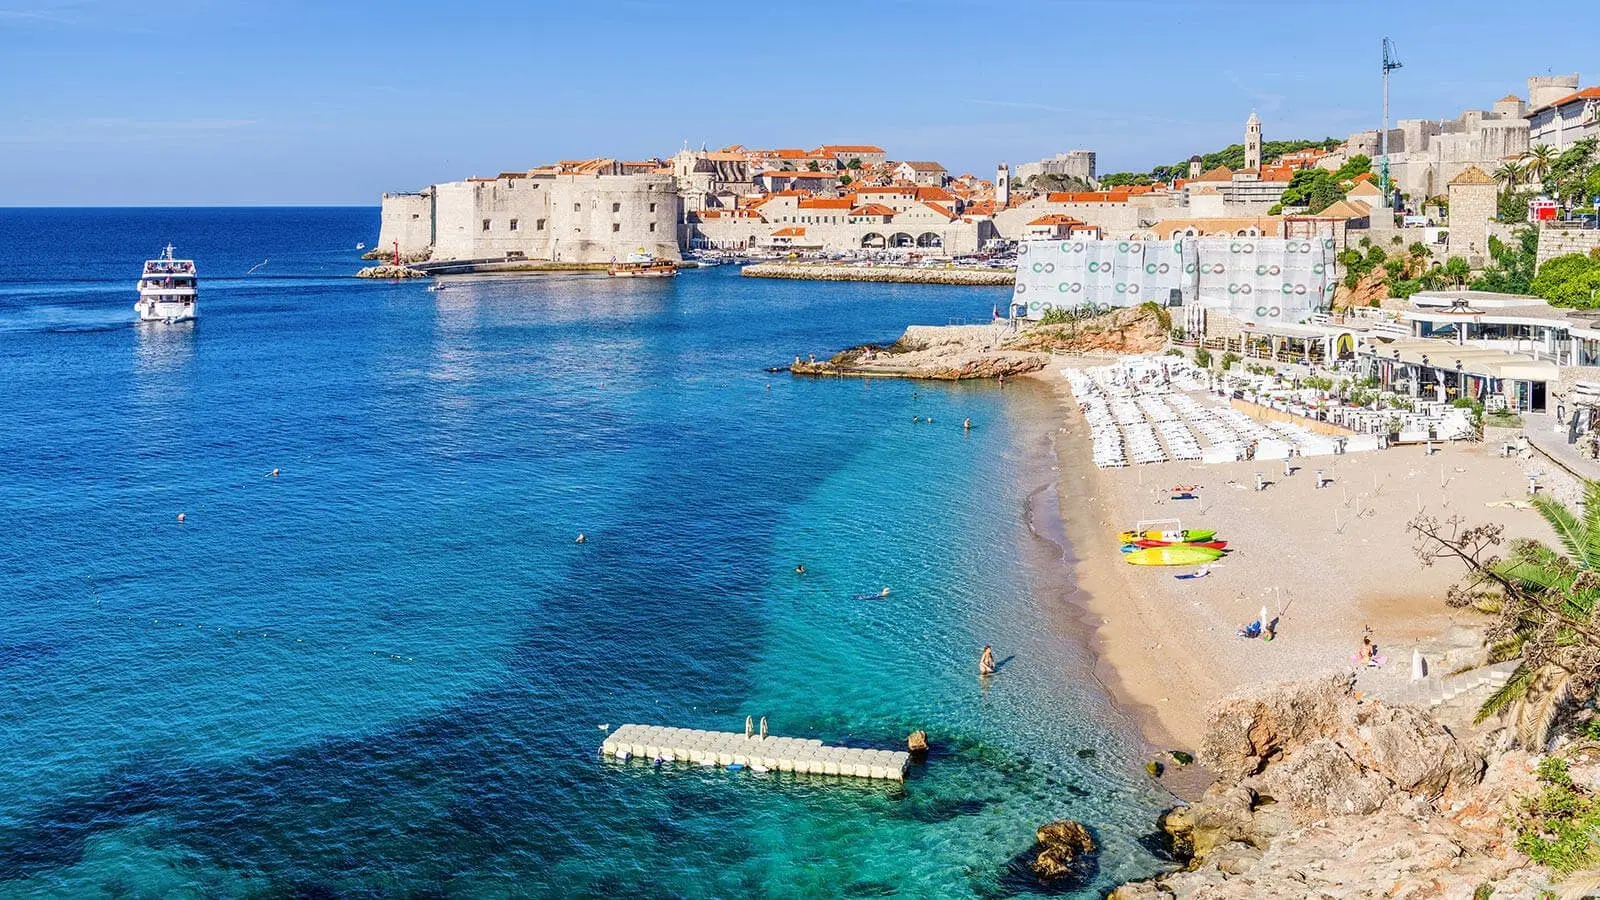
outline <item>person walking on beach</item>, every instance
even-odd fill
[[[979,668],[980,676],[987,676],[996,673],[996,665],[994,655],[991,646],[987,645],[983,649],[979,663]]]

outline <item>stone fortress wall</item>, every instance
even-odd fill
[[[402,255],[412,255],[428,251],[433,243],[433,209],[434,191],[430,189],[412,193],[387,193],[382,196],[380,235],[375,248],[387,252],[397,248]]]
[[[432,260],[538,260],[568,263],[604,263],[642,252],[673,261],[681,259],[676,232],[682,204],[669,174],[539,174],[507,173],[495,178],[442,183],[417,193],[385,194],[382,203],[380,248],[398,241],[403,254],[431,249]]]

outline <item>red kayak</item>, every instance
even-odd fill
[[[1170,542],[1146,539],[1133,541],[1135,546],[1142,549],[1172,546],[1182,546],[1213,549],[1218,550],[1225,550],[1227,546],[1227,541],[1193,542]]]

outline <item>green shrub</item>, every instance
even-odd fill
[[[1195,352],[1194,359],[1197,365],[1209,369],[1212,363],[1212,356],[1209,350],[1203,347],[1198,347]]]
[[[1229,370],[1234,364],[1240,362],[1241,358],[1238,354],[1231,351],[1225,351],[1221,358],[1220,365],[1221,370],[1225,372]]]

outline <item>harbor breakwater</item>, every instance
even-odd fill
[[[746,277],[772,278],[802,280],[845,281],[976,286],[1002,286],[1015,284],[1014,272],[1006,270],[954,268],[920,268],[893,266],[855,266],[772,262],[749,265],[743,268],[741,274]]]

